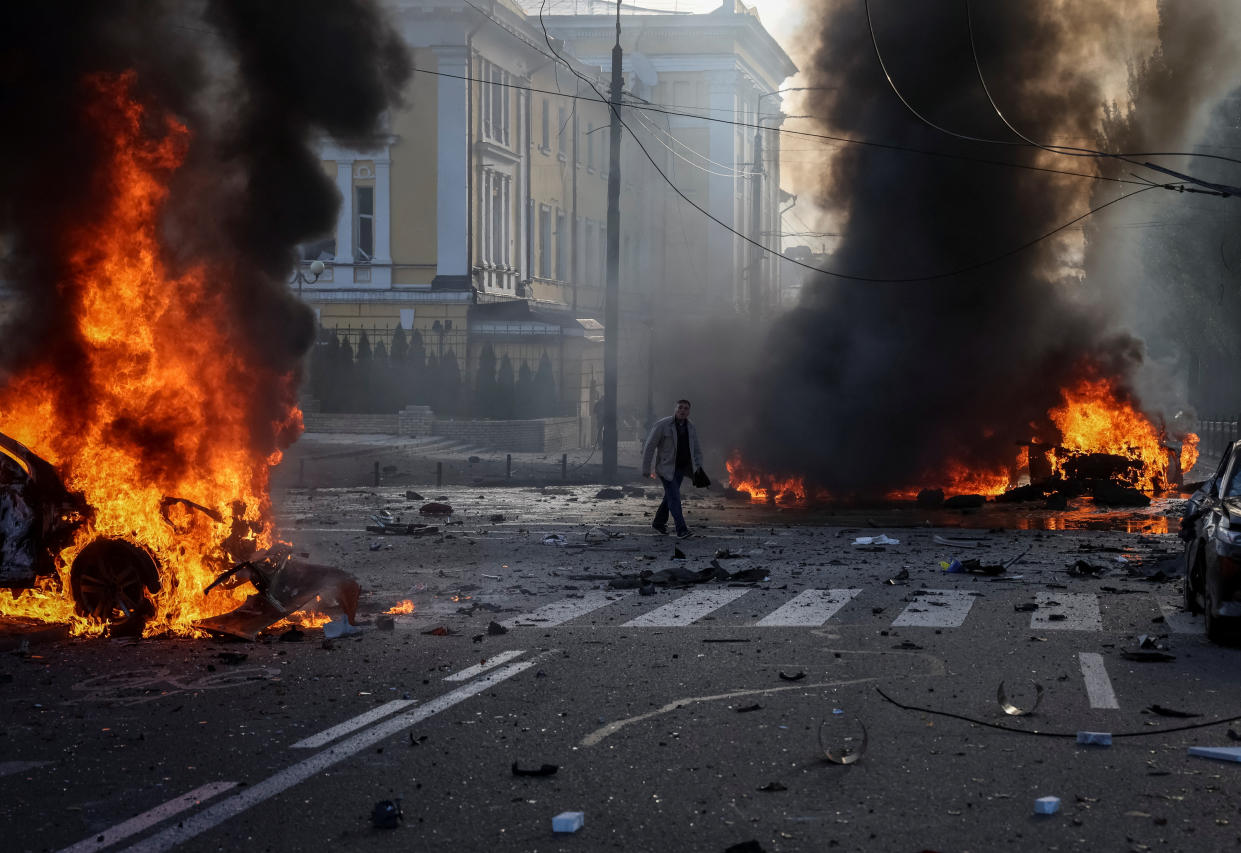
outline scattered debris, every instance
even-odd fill
[[[422,631],[422,635],[439,636],[456,636],[460,633],[443,626],[437,626],[437,627]]]
[[[686,560],[686,555],[678,547],[674,546],[674,552],[671,558],[673,560]]]
[[[393,616],[385,614],[377,616],[375,623],[377,629],[383,631],[391,631],[395,630],[395,620]]]
[[[724,853],[766,853],[765,849],[755,840],[749,840],[731,846],[725,849]]]
[[[761,705],[756,703],[756,704],[749,705],[736,708],[736,713],[745,713],[757,711],[762,709]]]
[[[288,643],[297,642],[303,642],[306,633],[296,626],[292,626],[281,635],[279,641]]]
[[[1033,705],[1027,709],[1019,708],[1008,701],[1004,688],[1004,682],[1000,681],[997,691],[997,701],[1005,713],[1010,716],[1025,716],[1034,714],[1043,699],[1044,690],[1041,684],[1034,682],[1035,696]]]
[[[524,769],[520,767],[518,762],[514,761],[511,766],[512,775],[526,777],[548,777],[556,774],[559,768],[558,765],[545,763],[535,769]]]
[[[489,523],[496,524],[500,524],[506,521],[506,516],[500,513],[496,513],[489,516]]]
[[[997,576],[1002,574],[1006,571],[1005,566],[996,564],[983,565],[980,560],[971,558],[964,561],[954,559],[950,562],[941,561],[940,566],[947,573],[964,573],[988,576]]]
[[[449,504],[438,502],[430,502],[422,505],[418,512],[423,515],[449,515],[453,514],[453,509]]]
[[[379,801],[375,805],[372,812],[371,819],[374,826],[379,829],[396,829],[404,819],[400,799]]]
[[[818,733],[819,743],[827,760],[832,763],[842,765],[856,763],[866,751],[868,743],[868,732],[860,720],[854,720],[862,733],[861,741],[856,747],[848,743],[841,746],[828,746],[824,741],[824,730],[831,721],[830,718],[821,723]]]
[[[594,497],[600,500],[613,500],[625,497],[624,491],[619,488],[612,488],[608,487],[599,490]]]
[[[944,504],[945,494],[942,489],[923,489],[916,495],[916,505],[921,508],[939,508]]]
[[[784,681],[800,681],[806,677],[805,671],[799,671],[792,675],[788,675],[782,671],[778,671],[779,678]]]
[[[888,585],[898,585],[910,579],[910,575],[907,568],[902,568],[902,570],[894,576],[884,581]]]
[[[1024,602],[1013,605],[1015,612],[1033,612],[1039,609],[1039,605],[1035,602]]]
[[[213,634],[231,636],[253,641],[262,630],[305,607],[317,598],[325,602],[335,600],[350,625],[356,624],[356,612],[361,590],[354,576],[339,569],[314,564],[295,559],[286,551],[273,549],[251,560],[239,563],[215,579],[204,591],[204,596],[217,586],[230,590],[248,582],[257,589],[240,606],[229,612],[194,622],[195,627]]]
[[[1200,717],[1201,714],[1176,710],[1164,707],[1157,704],[1153,704],[1144,711],[1160,716],[1174,718],[1191,718]]]
[[[1078,731],[1076,735],[1076,742],[1081,745],[1112,746],[1112,734],[1105,732],[1083,731]]]
[[[492,620],[488,625],[487,634],[494,636],[507,634],[509,629],[502,625],[496,621]]]
[[[900,545],[900,540],[890,537],[885,534],[881,534],[873,537],[857,537],[852,544],[856,545],[877,546],[896,545]]]
[[[1188,755],[1193,756],[1235,762],[1241,762],[1241,747],[1188,747]]]
[[[728,548],[724,548],[716,551],[714,555],[715,559],[740,559],[745,558],[743,554],[734,553]]]
[[[939,535],[933,535],[933,543],[941,545],[956,548],[974,548],[983,547],[985,543],[975,540],[949,539]]]
[[[615,532],[599,526],[596,526],[587,531],[584,535],[585,541],[589,544],[599,544],[614,539],[624,538],[625,534],[622,532]]]
[[[411,490],[407,490],[405,493],[405,499],[412,501],[421,501],[425,500],[424,497],[415,491]]]
[[[783,792],[789,790],[786,786],[777,781],[772,781],[756,789],[761,792]]]
[[[217,659],[228,665],[239,665],[248,659],[248,653],[243,653],[227,651],[217,653]]]
[[[1068,570],[1068,574],[1072,577],[1082,577],[1099,578],[1106,574],[1108,570],[1106,566],[1098,566],[1091,564],[1084,560],[1077,560]]]
[[[1061,802],[1059,798],[1052,796],[1045,796],[1035,800],[1034,810],[1036,814],[1042,814],[1049,815],[1057,813],[1060,808]]]
[[[985,496],[976,494],[972,495],[959,495],[946,499],[943,504],[944,509],[976,509],[981,507],[985,504],[986,500]]]
[[[562,534],[556,533],[551,533],[546,535],[545,535],[541,541],[543,545],[562,546],[566,545],[566,539]]]
[[[1121,657],[1127,660],[1138,662],[1167,662],[1176,661],[1176,656],[1158,651],[1136,650],[1122,650]]]
[[[324,625],[324,635],[326,639],[336,639],[361,633],[361,629],[355,625],[351,625],[347,619],[342,618],[330,621]]]
[[[572,833],[577,831],[584,826],[584,812],[570,812],[566,811],[559,814],[554,817],[552,823],[553,832],[560,833]]]

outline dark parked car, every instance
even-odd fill
[[[1241,440],[1227,448],[1216,471],[1191,497],[1182,518],[1180,536],[1186,543],[1185,605],[1190,612],[1203,613],[1207,636],[1213,642],[1234,642],[1241,637]]]

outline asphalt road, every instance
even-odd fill
[[[0,746],[0,829],[10,850],[723,850],[751,839],[765,850],[1197,850],[1231,848],[1241,841],[1238,765],[1189,756],[1189,746],[1231,746],[1228,729],[1241,729],[1237,651],[1206,644],[1199,621],[1178,611],[1179,582],[1144,579],[1173,565],[1179,544],[1154,513],[1119,516],[1078,509],[1086,530],[1000,529],[994,514],[941,516],[875,510],[842,517],[699,498],[688,505],[700,537],[676,544],[645,527],[651,499],[595,500],[593,486],[553,491],[458,488],[439,493],[459,509],[438,536],[382,538],[365,532],[366,515],[382,508],[409,513],[403,489],[292,491],[279,500],[286,530],[314,558],[353,570],[367,590],[362,634],[327,644],[313,628],[297,643],[273,635],[256,644],[184,639],[52,642],[0,656],[4,720]],[[674,567],[698,570],[724,548],[742,557],[719,561],[729,572],[760,568],[765,580],[743,585],[715,582],[642,594],[594,579]],[[941,558],[1004,562],[1023,555],[1000,579],[942,572]],[[1140,662],[1124,658],[1141,634],[1160,636],[1172,661]],[[393,830],[371,825],[376,801],[400,798],[405,820]],[[552,834],[552,817],[564,811],[584,811],[586,825],[574,834]],[[1042,701],[1032,716],[1006,716],[996,700],[1001,681],[1016,706]],[[404,598],[416,606],[386,631],[373,618]],[[1000,517],[1004,527],[1048,527],[1050,515],[1029,513]],[[1082,730],[1113,733],[1111,747],[1077,745]],[[1102,577],[1072,577],[1065,571],[1079,558],[1103,569]],[[860,751],[847,767],[827,761],[823,749]],[[1059,796],[1059,813],[1035,815],[1035,799]],[[513,763],[524,769],[558,765],[551,777],[515,776]],[[853,539],[884,533],[899,545],[856,546]],[[585,534],[597,523],[614,536],[589,545]],[[1151,713],[1153,705],[1200,716],[1180,718]],[[565,545],[542,544],[549,532],[562,535]],[[688,559],[671,561],[674,543]]]

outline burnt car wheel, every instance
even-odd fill
[[[81,616],[109,624],[111,633],[116,636],[140,635],[145,622],[156,612],[147,592],[156,592],[160,587],[157,565],[152,556],[145,550],[124,540],[100,538],[87,545],[75,558],[70,570],[70,581],[76,612]]]

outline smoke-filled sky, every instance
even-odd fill
[[[372,133],[382,112],[395,103],[410,66],[402,43],[370,0],[206,0],[196,3],[125,0],[86,3],[43,0],[6,9],[7,40],[0,50],[0,111],[8,118],[0,142],[0,231],[7,243],[5,278],[20,294],[19,304],[0,332],[0,386],[36,365],[52,365],[65,380],[59,405],[63,413],[90,406],[90,379],[80,368],[85,345],[72,316],[83,291],[70,260],[116,194],[109,166],[114,140],[102,138],[92,103],[99,93],[87,80],[133,72],[133,94],[145,109],[155,138],[166,114],[189,128],[188,159],[173,175],[163,223],[171,270],[204,266],[228,310],[210,320],[226,328],[229,341],[269,384],[237,389],[238,402],[251,410],[258,445],[272,443],[272,422],[286,416],[294,384],[283,379],[296,371],[312,339],[311,313],[290,296],[285,280],[293,264],[295,244],[331,229],[339,198],[310,145],[316,133],[352,140]]]
[[[1072,228],[997,263],[984,263],[1064,224],[1089,208],[1142,186],[984,163],[986,159],[1132,180],[1131,168],[1101,168],[1097,160],[1053,155],[1030,146],[968,141],[932,129],[897,100],[877,61],[862,0],[822,2],[813,29],[819,39],[804,74],[812,87],[802,104],[833,133],[950,154],[951,158],[847,145],[834,152],[813,189],[818,205],[833,212],[842,233],[827,267],[866,278],[921,278],[967,269],[935,280],[883,283],[809,277],[801,306],[778,321],[754,384],[753,423],[743,444],[744,456],[775,474],[798,473],[837,493],[879,493],[896,486],[933,485],[951,463],[982,471],[1012,463],[1018,441],[1045,430],[1047,409],[1059,402],[1059,389],[1094,371],[1134,387],[1146,349],[1115,308],[1115,289],[1094,288],[1088,271],[1107,234]],[[905,99],[932,122],[964,136],[1020,142],[995,114],[978,79],[980,67],[997,103],[1024,135],[1039,141],[1088,147],[1121,142],[1102,138],[1104,107],[1118,98],[1112,124],[1130,123],[1145,132],[1127,134],[1144,151],[1183,151],[1237,69],[1235,12],[1224,1],[1159,4],[1161,58],[1179,68],[1178,85],[1148,86],[1131,106],[1117,89],[1117,72],[1131,56],[1108,63],[1099,46],[1131,52],[1151,44],[1153,16],[1131,15],[1127,3],[1009,1],[972,4],[978,63],[974,62],[964,4],[956,0],[904,3],[876,0],[871,5],[876,37],[891,76]],[[1151,67],[1136,66],[1134,86],[1151,77]],[[1173,157],[1167,164],[1182,171],[1187,162]],[[1118,207],[1165,191],[1152,190]]]

